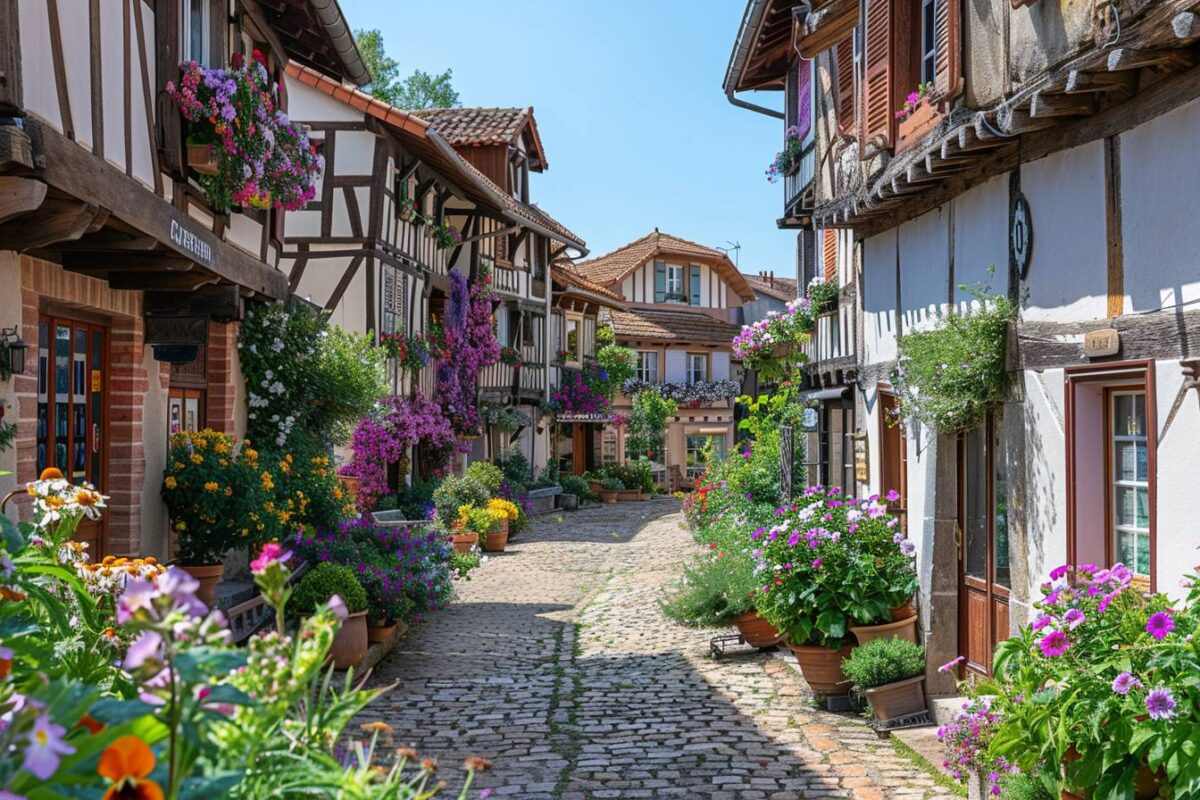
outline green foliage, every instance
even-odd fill
[[[514,489],[522,491],[533,483],[533,469],[524,453],[518,447],[512,447],[505,452],[499,462],[504,475],[504,480]]]
[[[475,461],[470,464],[465,471],[465,477],[479,481],[493,497],[497,494],[504,479],[504,472],[493,463],[485,461]]]
[[[533,483],[533,488],[548,488],[560,486],[561,473],[561,469],[557,460],[550,460],[544,467],[537,471],[536,477]]]
[[[622,484],[621,488],[628,490],[640,490],[646,493],[653,493],[656,488],[652,473],[651,463],[648,459],[641,458],[624,465],[615,463],[610,463],[603,466],[600,471],[603,476],[616,479]]]
[[[806,293],[809,303],[809,308],[812,314],[821,314],[836,309],[840,291],[837,281],[821,281],[813,281],[807,288]]]
[[[634,377],[637,373],[638,359],[637,351],[611,343],[601,346],[597,343],[597,363],[607,376],[604,387],[595,387],[601,393],[611,398],[614,392],[627,380]]]
[[[651,459],[665,457],[665,433],[668,422],[677,412],[677,405],[674,401],[666,399],[656,392],[640,392],[632,399],[632,409],[627,426],[626,453],[636,458],[645,457]]]
[[[417,69],[407,78],[399,79],[399,63],[387,55],[381,32],[377,29],[366,30],[361,29],[354,32],[355,41],[371,76],[371,82],[367,88],[372,95],[393,106],[403,109],[450,108],[461,106],[458,93],[453,89],[451,69],[435,76]]]
[[[1003,777],[1000,784],[1001,790],[1000,796],[1001,800],[1053,800],[1053,796],[1040,781],[1023,774],[1014,774]]]
[[[449,476],[433,492],[432,501],[436,510],[439,523],[446,527],[458,518],[460,506],[485,506],[491,495],[486,485],[474,477],[465,477]]]
[[[463,527],[468,531],[479,534],[482,541],[485,537],[493,529],[499,520],[495,514],[485,507],[471,505],[460,507],[458,519],[463,522]]]
[[[925,647],[896,637],[887,637],[874,639],[853,649],[850,656],[843,661],[843,671],[857,689],[863,691],[922,675],[925,667]]]
[[[968,314],[953,310],[943,316],[937,329],[906,334],[899,341],[899,360],[891,380],[899,389],[897,414],[901,419],[919,422],[941,433],[953,433],[971,429],[984,419],[987,411],[1002,402],[1007,382],[1006,353],[1008,327],[1015,313],[1015,306],[1007,297],[987,294],[984,288],[961,286],[978,300],[979,306]]]
[[[620,479],[613,477],[605,478],[601,481],[601,485],[605,490],[612,491],[619,491],[624,489],[624,484]]]
[[[293,594],[291,610],[302,615],[314,613],[326,604],[333,595],[340,596],[350,613],[364,612],[368,607],[368,600],[366,592],[350,567],[330,562],[318,564],[302,577]]]
[[[459,579],[469,580],[471,572],[482,564],[482,556],[478,551],[474,549],[465,553],[452,552],[449,558],[449,568],[451,573]]]
[[[679,582],[660,604],[664,614],[677,623],[691,627],[709,628],[731,624],[734,618],[753,609],[752,593],[758,582],[754,573],[754,562],[744,546],[732,543],[733,550],[713,549],[686,565]]]
[[[595,336],[595,345],[598,350],[602,349],[607,346],[615,344],[615,332],[613,326],[609,323],[602,322],[597,324]]]
[[[575,495],[581,499],[585,499],[591,496],[590,486],[587,481],[582,477],[574,475],[561,476],[560,480],[564,493]]]

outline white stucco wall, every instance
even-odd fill
[[[896,310],[896,231],[892,230],[865,240],[863,247],[863,285],[861,290],[864,338],[863,361],[868,364],[885,362],[896,358],[896,343],[895,339],[897,327]]]
[[[956,308],[965,311],[972,296],[958,287],[963,285],[988,287],[993,294],[1006,294],[1008,287],[1009,245],[1008,240],[1009,196],[1009,175],[1005,174],[992,179],[953,199],[954,227],[954,293]]]
[[[21,291],[0,291],[0,325],[6,327],[19,324],[23,315]],[[0,287],[21,287],[21,276],[19,255],[12,251],[0,251]],[[0,475],[0,498],[16,487],[17,452],[14,441],[13,446],[0,453],[0,472],[8,472],[8,475]],[[19,409],[15,391],[15,379],[0,382],[0,401],[6,401],[9,405],[5,419],[6,423],[12,424],[17,422]],[[26,359],[36,358],[36,340],[26,352]]]
[[[1028,298],[1021,316],[1026,320],[1064,322],[1103,318],[1107,312],[1107,249],[1103,141],[1098,141],[1026,164],[1021,167],[1021,189],[1030,206],[1034,236],[1032,258],[1026,282]]]
[[[1029,491],[1025,500],[1030,582],[1029,595],[1037,598],[1040,580],[1049,570],[1067,562],[1066,494],[1066,443],[1064,427],[1064,373],[1060,368],[1041,372],[1027,370],[1024,375],[1024,408],[1027,436],[1025,451],[1025,483]]]
[[[1171,411],[1180,395],[1183,377],[1179,361],[1157,361],[1156,368],[1156,416],[1159,432],[1157,459],[1156,551],[1157,589],[1181,600],[1185,593],[1179,583],[1185,575],[1195,573],[1200,562],[1200,492],[1196,491],[1197,458],[1200,454],[1200,391],[1190,388],[1184,396],[1174,419],[1167,425]]]
[[[939,318],[946,310],[949,298],[949,219],[948,208],[940,207],[901,225],[899,229],[901,323],[903,332],[929,329],[937,326]]]

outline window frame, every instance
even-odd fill
[[[638,380],[648,383],[659,383],[659,351],[655,350],[638,350],[638,355],[637,374]],[[653,371],[652,375],[646,364],[647,357],[653,357]]]
[[[937,25],[937,0],[918,0],[917,19],[914,29],[917,34],[918,67],[916,73],[919,79],[918,83],[935,83],[937,74],[938,48]]]
[[[684,441],[684,455],[683,470],[686,476],[690,478],[698,477],[704,471],[704,464],[699,457],[710,443],[714,443],[714,454],[718,459],[723,458],[728,449],[727,435],[709,434],[685,434]],[[698,448],[692,447],[692,440],[703,440],[703,444]]]
[[[212,59],[211,24],[211,0],[199,0],[202,8],[201,19],[201,42],[202,58],[196,58],[192,50],[192,40],[194,33],[192,26],[192,18],[193,6],[198,0],[184,0],[181,18],[181,49],[184,55],[184,61],[194,60],[203,66],[215,66],[210,63]]]
[[[685,269],[683,265],[667,263],[665,268],[664,297],[663,301],[669,303],[686,303],[688,298],[686,291]]]
[[[686,352],[685,373],[686,383],[692,384],[709,381],[711,372],[710,353]],[[698,381],[695,377],[694,364],[694,359],[701,359],[704,365],[703,370],[703,376]]]
[[[1153,508],[1147,509],[1147,526],[1143,528],[1133,525],[1120,525],[1117,506],[1118,500],[1118,490],[1122,488],[1145,489],[1149,505],[1150,500],[1149,447],[1149,419],[1147,407],[1147,393],[1144,386],[1135,384],[1130,386],[1104,386],[1104,393],[1106,522],[1105,526],[1107,540],[1105,545],[1111,564],[1120,561],[1118,539],[1121,532],[1132,533],[1137,541],[1144,537],[1148,540],[1151,563],[1154,550],[1149,523],[1153,515]],[[1139,438],[1147,453],[1147,474],[1145,482],[1136,480],[1136,463],[1135,468],[1135,481],[1118,480],[1116,464],[1118,442],[1126,441],[1137,444]],[[1143,403],[1142,416],[1147,430],[1139,436],[1115,432],[1116,416],[1115,403],[1119,397],[1140,397]],[[1135,577],[1150,579],[1150,574],[1131,567]]]

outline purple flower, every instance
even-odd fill
[[[765,531],[765,527],[759,527],[752,533],[750,537],[752,541],[756,541],[762,536]]]
[[[1052,581],[1056,581],[1061,579],[1066,576],[1070,569],[1068,565],[1061,565],[1050,572],[1049,576]]]
[[[28,736],[29,743],[24,750],[24,769],[43,781],[48,780],[57,770],[62,756],[74,753],[76,749],[65,742],[63,737],[67,730],[62,726],[54,723],[47,714],[43,713],[36,720]]]
[[[916,551],[915,544],[910,540],[906,539],[900,543],[900,549],[902,554],[907,557],[913,557]]]
[[[1056,630],[1049,633],[1039,642],[1039,646],[1043,655],[1048,658],[1058,657],[1066,653],[1070,646],[1070,642],[1065,632]]]
[[[1064,614],[1063,621],[1069,629],[1073,630],[1083,623],[1086,618],[1083,612],[1076,608],[1072,608]]]
[[[158,596],[158,589],[150,581],[139,578],[134,578],[127,581],[125,588],[117,603],[117,622],[122,625],[135,615],[138,611],[151,609],[153,599]]]
[[[798,530],[794,530],[789,536],[787,541],[789,546],[796,546],[800,539],[801,535]]]
[[[348,617],[348,610],[342,598],[338,595],[334,594],[329,599],[327,606],[342,622]]]
[[[965,661],[965,656],[960,656],[944,664],[938,668],[938,673],[947,673],[953,670],[960,664]],[[941,734],[939,731],[939,737]]]
[[[823,561],[820,557],[811,561],[811,566],[813,570],[819,569],[822,565]]]
[[[1125,696],[1134,688],[1143,686],[1140,680],[1128,672],[1122,672],[1113,680],[1111,688],[1114,693]]]
[[[1156,688],[1147,695],[1145,702],[1147,711],[1151,719],[1161,721],[1170,719],[1174,717],[1177,704],[1170,690],[1166,688]]]
[[[1160,641],[1175,629],[1175,623],[1171,615],[1164,611],[1160,611],[1152,615],[1147,622],[1146,627],[1146,631],[1152,635],[1156,641]]]
[[[886,499],[890,502],[897,502],[900,498],[900,494],[896,490],[892,489],[886,493]]]
[[[162,636],[154,631],[146,630],[129,646],[122,664],[122,668],[129,671],[135,670],[151,659],[159,660],[159,650],[162,644]]]

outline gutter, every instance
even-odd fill
[[[723,84],[724,91],[727,99],[732,105],[781,120],[787,119],[782,112],[749,102],[736,97],[736,76],[740,76],[751,48],[752,36],[759,28],[770,0],[748,0]]]
[[[370,84],[371,76],[362,58],[344,15],[336,0],[308,0],[308,4],[329,39],[351,78],[358,87]]]

